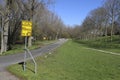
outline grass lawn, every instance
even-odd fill
[[[86,49],[86,48],[82,46],[82,45],[72,41],[69,41],[63,45],[55,51],[50,55],[51,54],[46,54],[40,57],[37,57],[36,59],[38,66],[37,74],[35,74],[32,72],[34,69],[32,65],[32,62],[30,61],[27,62],[27,70],[24,72],[22,69],[21,65],[16,64],[9,67],[8,70],[14,74],[19,77],[23,80],[120,80],[120,56],[113,55],[95,51]],[[44,57],[47,55],[47,58]]]
[[[106,37],[97,37],[99,38],[88,40],[90,39],[86,40],[74,40],[77,42],[84,45],[84,46],[97,49],[108,51],[113,52],[120,53],[120,36],[118,36],[114,35],[113,38],[112,42],[109,35],[106,39]]]

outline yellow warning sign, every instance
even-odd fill
[[[32,22],[31,21],[23,20],[22,23],[22,27],[21,36],[31,36],[32,32]]]

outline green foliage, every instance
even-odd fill
[[[120,80],[120,56],[113,55],[95,51],[91,50],[87,50],[86,48],[81,45],[77,43],[72,41],[69,41],[55,51],[50,55],[51,54],[46,54],[40,57],[36,58],[36,59],[38,66],[37,74],[34,74],[32,71],[34,70],[33,65],[30,60],[27,63],[27,69],[25,72],[22,70],[22,66],[17,64],[10,67],[9,66],[9,71],[16,75],[24,80]],[[47,56],[47,58],[44,57]]]

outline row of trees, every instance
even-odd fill
[[[12,47],[16,42],[17,41],[24,41],[24,39],[25,38],[21,37],[21,21],[24,20],[28,20],[33,22],[33,31],[32,36],[37,40],[42,40],[44,36],[45,37],[49,40],[51,40],[61,38],[71,38],[88,39],[95,38],[99,36],[111,36],[111,42],[112,40],[112,35],[120,35],[120,0],[105,0],[105,1],[102,6],[96,9],[92,10],[89,14],[85,19],[82,24],[83,25],[75,25],[75,27],[66,27],[66,25],[64,24],[59,16],[53,12],[49,10],[49,6],[50,7],[54,4],[54,0],[0,0],[0,22],[1,46],[1,53],[4,52],[5,52],[10,49],[12,49]],[[28,46],[32,46],[32,42],[31,41],[32,37],[28,37]]]
[[[2,52],[6,52],[8,50],[12,49],[12,45],[13,45],[17,42],[15,41],[20,41],[20,42],[24,40],[23,36],[22,38],[21,35],[21,21],[24,20],[28,20],[33,22],[33,31],[32,36],[35,38],[33,39],[42,40],[44,36],[45,37],[50,40],[59,38],[60,37],[64,37],[69,35],[66,32],[66,28],[64,24],[60,18],[53,12],[49,10],[49,6],[50,7],[54,4],[54,0],[0,0],[0,25],[1,43],[1,55],[2,53]],[[33,38],[29,37],[28,38],[28,46],[31,46],[32,44],[31,39]]]
[[[72,30],[74,34],[74,35],[71,36],[75,38],[86,39],[95,38],[99,36],[111,36],[111,42],[112,40],[112,35],[120,35],[120,0],[105,0],[102,6],[96,9],[92,10],[89,14],[85,19],[82,24],[83,25],[78,25],[74,28]]]

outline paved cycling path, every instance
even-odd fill
[[[24,53],[21,53],[17,54],[4,56],[0,56],[0,68],[3,67],[9,66],[9,65],[18,63],[23,61],[24,59]],[[64,39],[62,39],[56,42],[43,47],[38,49],[34,50],[31,51],[32,55],[35,57],[39,56],[43,54],[51,51],[55,49],[61,45],[68,40]],[[28,53],[27,55],[27,59],[31,59]]]

